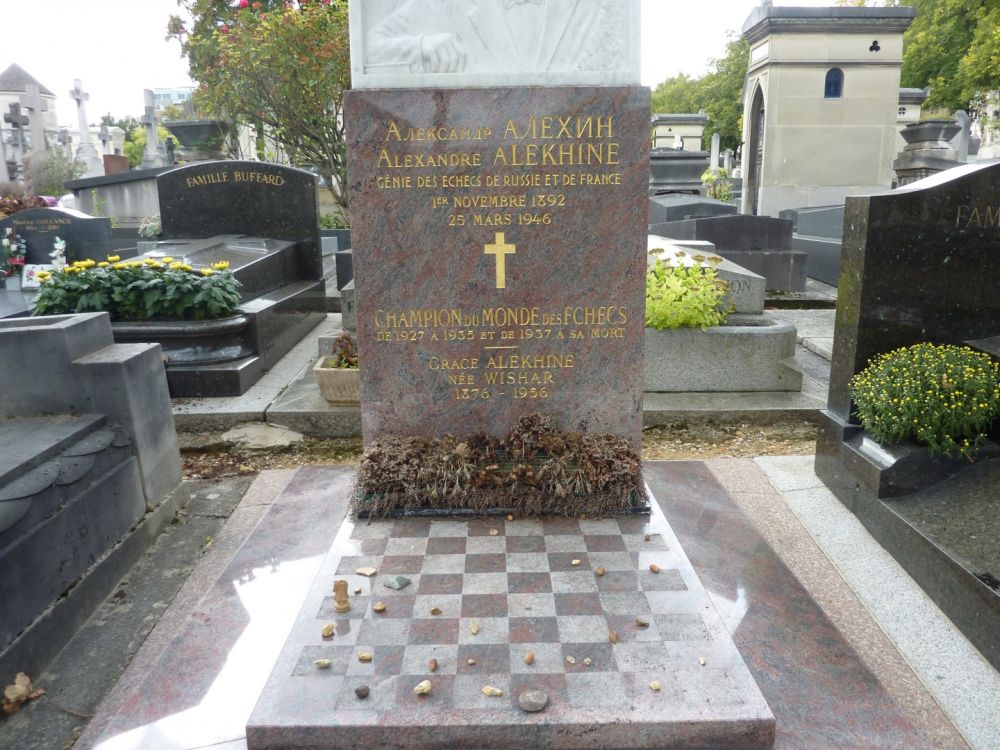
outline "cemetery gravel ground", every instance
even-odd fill
[[[797,455],[811,455],[815,450],[817,431],[814,421],[801,419],[785,419],[762,425],[745,423],[733,425],[702,421],[696,421],[646,428],[643,434],[643,460],[704,460],[716,458]],[[275,451],[258,451],[242,449],[223,442],[217,435],[181,435],[185,480],[209,480],[251,475],[267,469],[295,468],[306,465],[356,464],[361,454],[360,438],[344,438],[328,439],[306,437],[290,447]]]

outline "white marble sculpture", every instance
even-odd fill
[[[639,0],[380,0],[351,0],[352,85],[356,88],[499,86],[503,85],[603,85],[639,83]]]

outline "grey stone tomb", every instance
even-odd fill
[[[158,509],[180,481],[181,462],[159,346],[149,344],[115,345],[106,313],[0,320],[0,380],[9,385],[0,391],[0,563],[5,571],[0,586],[0,672],[39,671],[75,628],[129,568],[133,559],[114,550],[131,546],[140,550],[150,539],[145,529],[133,544],[127,541],[135,527]]]
[[[724,304],[733,311],[724,325],[711,327],[704,331],[694,328],[659,331],[647,327],[645,334],[644,390],[648,392],[721,392],[800,391],[802,383],[802,374],[795,360],[796,340],[795,327],[764,312],[766,286],[764,278],[723,258],[717,266],[717,276],[729,284]],[[710,251],[697,251],[652,234],[648,239],[651,266],[657,258],[672,265],[709,265],[697,257],[721,257]]]

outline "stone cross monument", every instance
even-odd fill
[[[102,124],[99,133],[99,139],[102,145],[101,152],[104,154],[112,153],[113,136],[111,134],[109,129],[106,124]]]
[[[42,113],[48,111],[48,103],[41,98],[39,86],[35,84],[27,84],[26,93],[19,97],[21,107],[31,111],[28,124],[30,128],[31,138],[29,153],[39,151],[43,152],[47,150],[47,145],[45,138],[44,122]]]
[[[154,98],[152,90],[146,89],[144,93],[144,114],[141,120],[146,130],[146,145],[141,165],[143,169],[163,166],[163,160],[160,154],[154,103]]]
[[[24,129],[28,124],[29,118],[21,113],[21,106],[18,102],[9,104],[9,113],[3,115],[3,121],[11,125],[15,135],[14,146],[13,160],[16,164],[20,164],[25,152]],[[6,173],[6,161],[5,159],[4,168]],[[8,176],[16,178],[16,174]]]
[[[4,140],[2,136],[2,129],[0,129],[0,182],[7,182],[10,178],[7,163],[6,150]]]
[[[84,165],[85,169],[83,177],[104,176],[103,163],[93,145],[86,115],[84,102],[89,99],[89,95],[83,89],[81,79],[74,79],[74,89],[69,92],[71,97],[76,101],[77,105],[79,136],[79,144],[76,155],[76,161]]]

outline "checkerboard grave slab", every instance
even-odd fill
[[[774,738],[774,719],[707,594],[651,495],[652,515],[602,519],[397,519],[385,521],[346,521],[338,533],[249,722],[247,732],[249,750],[365,746],[395,748],[486,745],[492,748],[656,748],[673,747],[770,748]],[[540,714],[523,713],[516,702],[519,691],[542,688],[549,696],[549,706]],[[334,578],[347,578],[352,609],[345,614],[334,613],[331,592]],[[385,587],[383,581],[399,573],[412,581],[399,592]],[[430,695],[416,696],[412,687],[426,678],[433,684]],[[372,579],[357,576],[353,570],[368,564],[379,571]],[[320,631],[326,622],[336,623],[336,636],[324,641]],[[487,697],[480,691],[486,684],[504,691],[501,697]],[[359,699],[354,691],[362,683],[370,688],[369,698]],[[330,668],[316,668],[316,659],[331,659]],[[358,661],[360,652],[372,653],[371,663]],[[372,610],[379,600],[387,605],[383,613]],[[532,665],[523,660],[528,650],[535,654]],[[433,657],[439,666],[432,674],[428,665]]]

